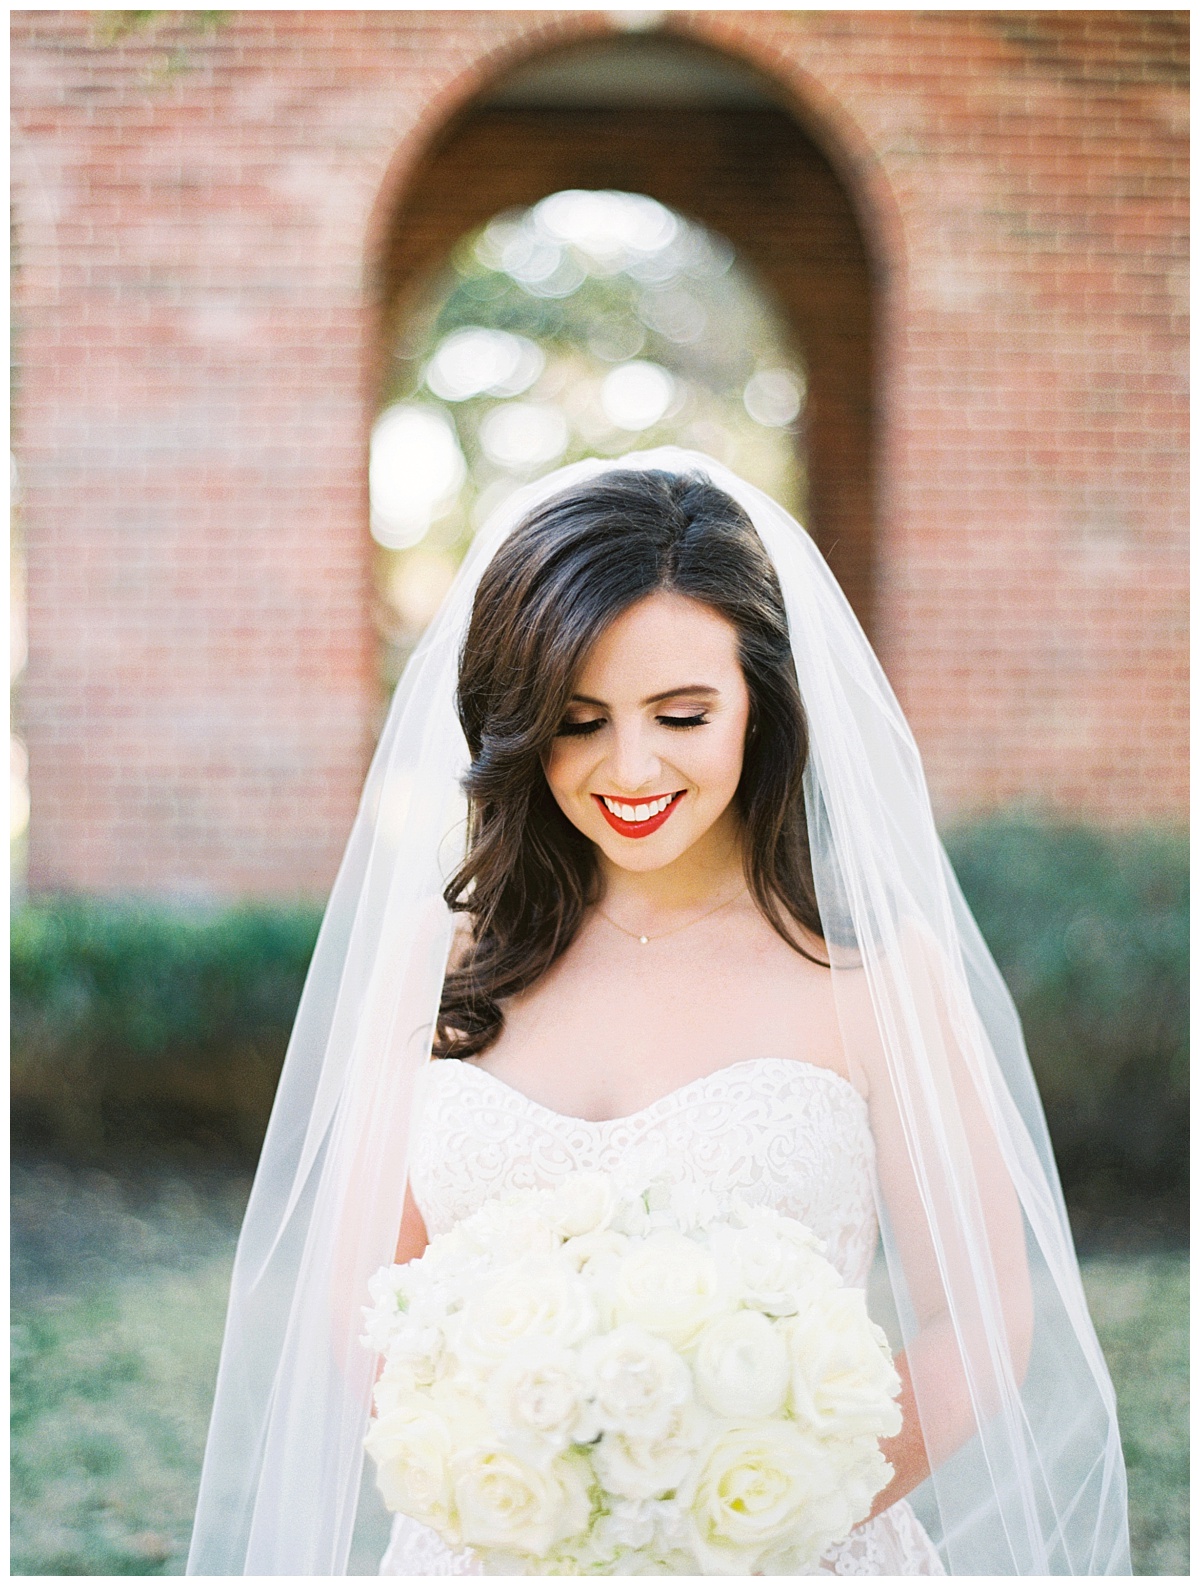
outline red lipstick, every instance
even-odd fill
[[[671,800],[661,812],[653,817],[640,822],[629,822],[612,813],[600,795],[592,795],[610,826],[621,835],[636,838],[647,836],[661,827],[684,795],[686,789],[671,795]]]

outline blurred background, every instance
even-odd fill
[[[481,520],[509,491],[566,461],[674,441],[714,455],[785,502],[808,524],[869,633],[913,726],[955,870],[1020,1007],[1122,1416],[1137,1573],[1186,1574],[1187,1415],[1186,12],[1161,11],[415,11],[23,12],[13,13],[12,920],[14,1573],[169,1574],[182,1572],[237,1230],[311,947],[391,689]]]

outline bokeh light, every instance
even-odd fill
[[[377,421],[372,432],[369,473],[372,531],[382,545],[395,549],[414,545],[423,537],[436,517],[453,502],[465,475],[465,463],[451,422],[439,412],[413,405],[397,404],[387,408]]]
[[[550,403],[512,402],[495,409],[486,416],[480,426],[480,439],[484,452],[493,463],[512,472],[532,471],[561,457],[567,446],[570,435],[569,427],[561,409]]]
[[[635,361],[621,365],[605,377],[601,389],[601,404],[605,414],[616,427],[638,433],[653,426],[668,412],[675,394],[675,384],[668,372],[659,365],[644,361]]]
[[[384,682],[393,683],[476,530],[513,489],[563,463],[671,443],[703,451],[723,461],[802,514],[805,478],[797,424],[803,413],[805,375],[777,312],[726,241],[644,194],[566,189],[526,209],[506,211],[461,240],[448,264],[417,293],[398,336],[371,447],[371,529],[379,544],[378,611],[385,642]]]
[[[545,355],[533,341],[510,333],[476,326],[451,333],[438,346],[426,372],[426,384],[436,397],[458,403],[481,395],[516,396],[528,389],[545,367]]]
[[[800,413],[804,397],[802,386],[794,373],[786,369],[768,369],[757,372],[747,383],[743,393],[743,402],[749,416],[764,427],[783,427],[792,423]]]

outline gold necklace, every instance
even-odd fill
[[[633,939],[644,945],[688,928],[729,906],[745,894],[746,890],[744,887],[738,894],[682,925],[657,934],[652,938],[642,933],[633,932],[622,926],[596,905],[597,912],[612,926]]]

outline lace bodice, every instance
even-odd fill
[[[850,1285],[863,1286],[870,1268],[877,1234],[872,1185],[874,1154],[865,1101],[850,1083],[831,1070],[788,1059],[761,1058],[738,1062],[687,1084],[628,1117],[593,1123],[548,1110],[470,1062],[433,1062],[423,1079],[427,1087],[411,1172],[412,1193],[432,1238],[496,1195],[518,1188],[548,1187],[568,1171],[627,1168],[700,1181],[722,1199],[737,1192],[751,1203],[769,1205],[802,1221],[827,1242],[826,1254]]]
[[[768,1205],[807,1224],[826,1244],[825,1252],[850,1286],[866,1286],[877,1240],[874,1188],[875,1155],[866,1101],[850,1083],[831,1070],[796,1060],[763,1057],[737,1062],[683,1086],[632,1115],[597,1123],[548,1110],[470,1062],[433,1061],[422,1076],[421,1111],[410,1175],[411,1191],[432,1239],[494,1197],[513,1189],[551,1187],[568,1171],[624,1169],[697,1181],[721,1198],[737,1193],[753,1204]],[[821,1572],[866,1575],[943,1574],[935,1549],[907,1504],[902,1502],[857,1529],[822,1560]],[[427,1528],[397,1515],[381,1575],[480,1574],[472,1553],[453,1553]]]

